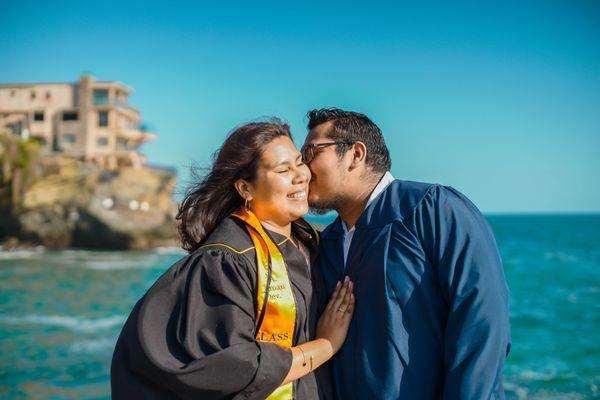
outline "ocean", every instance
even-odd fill
[[[49,251],[41,249],[0,252],[0,397],[4,399],[36,398],[53,399],[79,398],[94,399],[110,398],[109,370],[113,347],[122,326],[132,307],[160,274],[184,254],[176,248],[160,248],[150,251],[93,251],[81,250]],[[512,331],[512,347],[505,370],[505,386],[507,399],[600,399],[600,215],[497,215],[487,217],[494,231],[501,253],[511,293],[510,312]],[[311,219],[322,224],[331,220],[330,216]]]

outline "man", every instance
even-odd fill
[[[365,115],[336,109],[321,109],[308,112],[308,135],[301,152],[312,173],[308,203],[316,210],[336,210],[340,216],[323,231],[317,268],[323,272],[328,292],[347,274],[354,283],[356,302],[354,315],[345,344],[332,361],[337,399],[504,399],[502,379],[505,359],[510,347],[508,308],[509,294],[496,244],[491,229],[473,203],[455,189],[439,185],[397,180],[390,174],[391,160],[380,129]]]

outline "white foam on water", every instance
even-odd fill
[[[0,323],[12,325],[42,325],[62,327],[80,332],[91,332],[102,329],[106,329],[121,325],[126,321],[126,316],[116,315],[100,318],[91,318],[74,316],[52,315],[28,315],[20,317],[12,316],[4,314],[0,314]]]
[[[528,380],[533,380],[548,381],[553,379],[557,376],[556,375],[555,373],[543,373],[538,371],[528,370],[523,370],[519,375],[520,378]]]
[[[153,262],[149,260],[133,260],[129,261],[125,260],[111,261],[88,261],[83,261],[82,265],[87,268],[95,270],[100,270],[104,271],[109,270],[141,269],[153,267]]]
[[[182,254],[180,255],[186,254],[186,251],[179,247],[173,246],[164,246],[162,247],[158,247],[153,249],[154,252],[158,254]]]
[[[504,386],[505,390],[513,393],[517,396],[518,400],[523,400],[527,399],[528,391],[528,389],[509,382],[506,382]]]
[[[17,250],[11,250],[7,251],[3,250],[0,250],[0,260],[11,260],[26,259],[30,259],[41,254],[44,250],[43,246],[39,248],[24,250],[23,249]]]
[[[157,260],[157,255],[153,254],[130,254],[123,252],[106,252],[83,250],[66,250],[53,255],[57,257],[56,262],[63,266],[103,271],[154,268]]]
[[[60,253],[60,257],[63,258],[73,258],[77,259],[83,257],[87,257],[92,256],[98,254],[98,251],[91,250],[77,249],[65,249],[67,250],[62,250]]]
[[[571,392],[562,392],[551,390],[541,390],[534,392],[530,392],[527,397],[527,400],[579,400],[590,399],[587,395],[579,393]]]
[[[578,260],[578,258],[576,255],[568,253],[564,251],[555,251],[553,252],[545,252],[544,255],[545,259],[550,260],[557,260],[563,262],[574,262]]]
[[[101,271],[108,271],[124,269],[128,269],[143,268],[143,267],[139,262],[133,261],[84,261],[82,264],[84,267]]]
[[[107,339],[98,339],[96,340],[87,340],[77,341],[71,344],[70,349],[71,352],[76,353],[93,354],[102,353],[112,349],[114,346],[114,341]]]

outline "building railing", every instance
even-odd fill
[[[94,98],[93,103],[94,106],[113,106],[120,107],[132,110],[138,112],[138,109],[127,102],[116,99],[115,100],[111,100],[104,98]]]

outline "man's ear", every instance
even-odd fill
[[[252,185],[244,179],[240,178],[234,184],[234,186],[238,193],[242,198],[243,200],[252,201],[253,197],[252,192],[253,192]]]
[[[349,167],[350,170],[353,170],[366,161],[367,151],[365,144],[360,141],[358,141],[353,144],[353,147],[348,151],[351,153],[352,157],[351,163]]]

